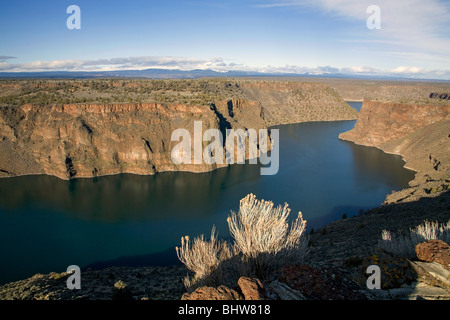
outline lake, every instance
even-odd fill
[[[399,156],[386,154],[375,148],[360,146],[338,139],[339,133],[352,129],[355,121],[305,123],[277,126],[280,131],[280,165],[278,173],[272,176],[260,176],[260,165],[238,164],[206,173],[168,172],[150,176],[125,174],[95,178],[64,181],[52,176],[39,175],[0,179],[0,283],[23,279],[36,273],[63,272],[70,265],[86,266],[168,264],[177,262],[174,247],[179,245],[181,236],[188,235],[192,237],[203,233],[209,235],[213,224],[217,229],[220,237],[230,237],[226,220],[231,210],[237,210],[241,199],[251,192],[260,199],[271,200],[278,204],[288,203],[294,217],[300,210],[308,223],[308,228],[319,228],[327,223],[341,218],[344,213],[349,217],[381,204],[389,192],[405,188],[415,173],[403,168],[404,163]]]

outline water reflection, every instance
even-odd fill
[[[397,186],[395,185],[407,186],[409,182],[414,178],[415,172],[409,169],[399,170],[399,167],[403,166],[404,162],[400,156],[396,155],[391,155],[387,156],[384,152],[374,147],[367,147],[355,144],[351,142],[344,141],[344,143],[348,144],[352,151],[354,163],[354,172],[356,177],[356,181],[363,183],[359,183],[359,187],[371,188],[374,184],[378,184],[380,180],[386,185]]]
[[[243,180],[254,180],[259,178],[259,166],[249,166],[237,165],[205,173],[171,172],[162,173],[152,176],[142,176],[130,174],[125,174],[101,177],[93,179],[80,179],[65,181],[55,177],[42,175],[36,176],[27,176],[0,180],[0,206],[9,209],[16,209],[26,206],[61,210],[70,216],[90,220],[99,220],[113,222],[123,220],[129,221],[154,219],[197,218],[213,214],[223,199],[223,191]]]

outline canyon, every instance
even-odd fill
[[[201,121],[203,130],[218,129],[225,137],[226,129],[266,129],[276,125],[314,121],[358,120],[352,130],[341,134],[338,138],[363,145],[377,147],[385,152],[401,155],[406,162],[406,167],[417,172],[416,177],[410,184],[412,190],[403,190],[387,197],[388,203],[406,199],[415,200],[422,196],[445,190],[448,184],[450,107],[443,99],[430,99],[434,92],[444,92],[445,84],[431,83],[374,82],[350,80],[318,79],[314,82],[307,82],[302,79],[250,79],[155,80],[0,80],[0,178],[31,174],[46,174],[68,179],[126,173],[145,175],[168,171],[204,172],[228,165],[219,163],[205,164],[173,163],[170,152],[177,143],[170,138],[175,129],[185,129],[193,134],[194,122]],[[353,99],[365,98],[360,114],[343,100],[343,96]],[[203,149],[209,143],[203,140]],[[373,93],[380,95],[375,100]]]
[[[181,128],[193,133],[195,121],[202,121],[203,130],[217,129],[224,133],[228,129],[264,129],[277,124],[308,121],[356,120],[357,112],[349,106],[326,84],[267,81],[240,81],[232,84],[226,83],[224,91],[228,96],[221,95],[209,103],[191,99],[188,103],[170,102],[109,103],[83,103],[69,104],[27,103],[19,105],[4,102],[0,109],[0,177],[7,177],[31,174],[48,174],[64,179],[92,177],[122,173],[146,175],[167,171],[180,171],[203,172],[212,170],[226,164],[174,164],[171,160],[171,150],[177,142],[171,141],[171,132]],[[29,95],[31,103],[44,90],[54,89],[58,85],[51,81],[42,83],[28,83],[28,87],[20,83],[3,84],[3,98],[10,94],[16,97]],[[170,95],[180,100],[180,94],[191,98],[192,93],[174,87],[180,83],[171,84]],[[155,84],[148,80],[144,83],[127,83],[129,87],[146,88]],[[78,83],[66,84],[64,90],[75,90],[82,86]],[[62,91],[52,91],[56,101],[61,101]],[[121,84],[111,83],[114,88]],[[203,141],[204,148],[208,142]],[[149,99],[146,95],[142,100]]]

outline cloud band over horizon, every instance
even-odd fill
[[[425,69],[417,67],[401,66],[392,69],[384,70],[375,68],[368,66],[353,66],[347,67],[319,66],[313,67],[292,65],[276,66],[254,67],[247,66],[241,63],[229,62],[219,56],[208,60],[182,57],[162,57],[152,56],[130,57],[120,57],[108,59],[84,60],[71,60],[35,61],[24,63],[11,63],[5,61],[16,57],[0,56],[0,72],[46,72],[57,71],[90,72],[118,71],[133,70],[160,69],[188,71],[197,70],[210,70],[218,72],[239,71],[273,74],[299,74],[322,75],[331,74],[375,76],[396,77],[422,79],[429,79],[446,80],[450,79],[450,70],[437,70]]]

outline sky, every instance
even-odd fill
[[[246,71],[322,74],[336,73],[450,80],[450,0],[224,0],[220,1],[194,0],[185,1],[177,0],[156,1],[148,0],[109,1],[101,0],[47,0],[31,1],[0,1],[0,72],[133,70],[160,68],[188,70],[197,69],[209,69],[219,71],[241,70]],[[66,13],[70,4],[80,7],[80,29],[68,29],[67,20],[73,21],[72,12]],[[379,8],[379,16],[374,16],[377,12],[369,9],[372,4]],[[379,30],[370,26],[379,21]]]

